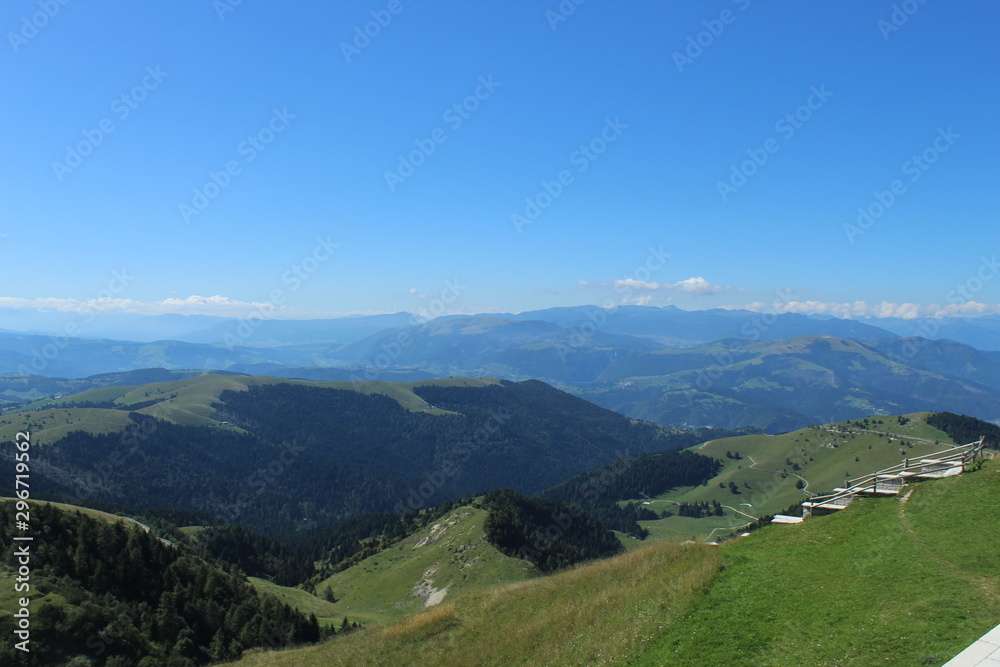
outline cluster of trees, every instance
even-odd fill
[[[30,659],[36,664],[60,664],[79,654],[98,664],[183,667],[236,658],[246,649],[262,646],[281,646],[318,641],[320,634],[316,617],[307,617],[271,597],[259,595],[247,582],[134,526],[99,521],[45,504],[31,505],[32,596],[58,591],[66,603],[56,599],[32,606]],[[10,527],[14,525],[14,504],[4,503],[0,505],[0,532],[4,563],[14,562]],[[0,644],[0,663],[21,665],[24,655],[6,641]],[[6,638],[13,636],[14,618],[0,617],[0,630]]]
[[[316,572],[313,559],[309,551],[301,546],[295,547],[271,537],[263,535],[233,524],[223,524],[204,527],[191,540],[197,551],[249,576],[267,579],[284,586],[295,586],[311,578]]]
[[[613,463],[587,471],[543,492],[541,496],[577,505],[584,509],[608,527],[642,539],[649,533],[636,523],[640,520],[649,520],[659,518],[653,511],[634,503],[619,504],[619,501],[659,495],[679,486],[695,486],[705,482],[718,473],[722,465],[715,459],[684,450],[670,450],[661,452],[626,457]]]
[[[947,412],[941,412],[930,415],[926,420],[928,424],[944,432],[957,444],[964,444],[976,441],[981,437],[985,436],[987,445],[992,448],[1000,448],[1000,427],[995,424],[968,416]]]
[[[577,506],[542,498],[533,498],[509,489],[498,489],[483,497],[482,504],[488,512],[484,525],[485,538],[501,552],[512,557],[522,558],[533,563],[543,572],[552,572],[588,560],[611,556],[623,550],[621,544],[612,532]]]
[[[711,516],[724,516],[724,509],[718,501],[714,500],[710,502],[706,501],[692,502],[694,503],[682,502],[675,506],[675,515],[696,518],[701,518]]]

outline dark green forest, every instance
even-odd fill
[[[987,447],[996,448],[1000,447],[1000,426],[973,417],[947,412],[940,412],[930,415],[926,420],[928,424],[944,432],[957,444],[964,444],[977,441],[985,435]]]
[[[189,666],[238,657],[247,648],[262,646],[285,646],[319,640],[319,628],[315,618],[308,618],[269,596],[261,596],[241,578],[133,526],[103,522],[45,504],[33,503],[30,512],[34,540],[31,544],[31,597],[57,592],[65,601],[31,605],[31,653],[27,656],[13,647],[14,617],[0,616],[0,664],[58,665],[78,654],[104,665]],[[1,503],[0,508],[0,536],[4,545],[2,563],[15,563],[10,527],[14,525],[14,503]]]
[[[549,573],[584,561],[611,556],[623,550],[622,545],[610,530],[577,506],[546,498],[533,498],[509,489],[498,489],[484,496],[481,503],[489,511],[484,526],[486,539],[500,551],[508,556],[522,558],[535,564],[541,571]]]
[[[286,536],[338,520],[364,514],[431,507],[458,497],[505,486],[533,494],[584,471],[627,454],[660,450],[677,444],[674,436],[654,424],[633,421],[535,381],[480,388],[420,388],[421,395],[457,415],[434,415],[408,411],[389,397],[336,389],[287,384],[266,385],[243,392],[224,392],[217,407],[220,417],[246,430],[182,426],[130,412],[133,426],[123,432],[100,434],[73,431],[45,450],[38,466],[40,497],[88,505],[199,512],[221,523],[234,523],[271,536]]]
[[[702,484],[716,475],[721,466],[720,462],[712,458],[684,450],[667,451],[626,457],[610,464],[587,471],[543,492],[542,496],[578,505],[599,520],[606,526],[641,539],[649,534],[635,522],[640,521],[660,518],[657,514],[634,503],[619,505],[619,501],[656,496],[676,487]]]

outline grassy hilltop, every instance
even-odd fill
[[[188,426],[218,426],[222,420],[218,419],[214,405],[225,390],[243,391],[255,386],[285,384],[353,390],[368,394],[382,394],[390,397],[408,410],[442,415],[448,412],[432,406],[413,392],[414,388],[426,386],[451,387],[483,387],[498,384],[498,380],[491,378],[454,378],[408,382],[373,381],[369,382],[295,380],[265,376],[205,374],[183,379],[139,385],[99,387],[54,399],[43,399],[19,406],[17,411],[0,416],[0,439],[9,439],[19,431],[31,429],[33,444],[52,443],[71,430],[82,430],[92,433],[106,433],[121,430],[128,424],[128,412],[134,411]]]
[[[928,412],[895,417],[874,417],[806,428],[779,435],[748,435],[710,441],[690,449],[721,461],[724,465],[716,477],[699,486],[676,488],[650,499],[633,499],[650,502],[649,508],[659,513],[673,511],[677,503],[718,502],[727,507],[725,515],[700,518],[673,516],[665,519],[639,522],[655,537],[678,536],[702,539],[716,529],[714,536],[726,535],[759,517],[778,513],[790,506],[808,499],[807,493],[825,493],[844,484],[846,479],[860,476],[901,462],[904,457],[917,459],[955,444],[948,435],[926,423]]]
[[[308,648],[247,656],[239,665],[539,665],[613,664],[706,666],[729,665],[941,665],[1000,621],[1000,563],[995,550],[1000,541],[1000,525],[990,519],[1000,488],[1000,462],[994,461],[961,477],[912,484],[901,497],[859,500],[838,514],[813,518],[800,525],[768,526],[745,538],[716,547],[663,540],[612,559],[587,564],[550,577],[476,593],[383,628],[372,628]]]

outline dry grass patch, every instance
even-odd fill
[[[423,631],[427,634],[445,629],[455,618],[455,604],[450,604],[439,607],[427,612],[408,617],[399,623],[385,629],[382,634],[388,639],[400,639],[414,634]]]
[[[368,629],[307,649],[254,656],[240,665],[404,665],[624,665],[666,628],[679,621],[700,600],[722,566],[721,555],[717,548],[694,544],[658,543],[606,560],[589,563],[549,577],[472,593],[457,603],[416,615],[384,629]]]

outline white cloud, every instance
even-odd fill
[[[172,297],[154,302],[143,302],[130,299],[108,297],[84,300],[68,298],[36,298],[32,299],[9,297],[0,297],[0,308],[77,313],[89,312],[100,313],[112,312],[156,315],[169,313],[186,314],[202,314],[229,317],[243,317],[262,308],[271,308],[271,305],[259,302],[245,302],[218,295],[212,296],[204,296],[192,295],[185,298]],[[288,309],[274,306],[274,312],[282,312]]]
[[[181,314],[190,315],[197,314],[231,318],[260,317],[263,312],[270,319],[320,319],[397,313],[399,309],[334,311],[307,310],[265,302],[241,301],[220,295],[208,296],[193,295],[184,298],[170,297],[159,301],[147,302],[121,298],[101,298],[84,300],[69,298],[34,298],[0,297],[0,310],[23,310],[67,313],[67,318],[74,318],[86,312],[88,318],[94,314],[113,313],[123,313],[143,315]],[[435,315],[473,314],[508,311],[495,307],[478,307],[468,306],[463,308],[452,308]],[[417,298],[426,298],[426,294],[416,292]]]
[[[712,285],[702,277],[692,277],[664,287],[667,289],[674,289],[691,294],[699,295],[712,294],[719,294],[725,291],[734,289],[730,286]]]
[[[614,287],[653,291],[666,287],[654,282],[646,282],[631,278],[612,281]]]
[[[807,300],[799,301],[777,302],[773,304],[758,302],[737,306],[722,306],[729,309],[742,309],[758,312],[771,312],[827,315],[847,319],[882,318],[896,318],[910,320],[925,318],[972,317],[994,314],[1000,314],[1000,304],[988,304],[971,301],[961,304],[940,305],[936,304],[923,305],[909,302],[895,303],[885,301],[871,304],[864,301],[846,302],[841,303]]]
[[[731,286],[714,285],[702,277],[692,277],[673,283],[663,283],[643,281],[632,278],[628,278],[616,280],[610,284],[617,288],[626,288],[636,291],[659,292],[681,292],[695,296],[720,294],[729,291],[740,290]],[[599,285],[606,285],[609,283],[593,283]]]

